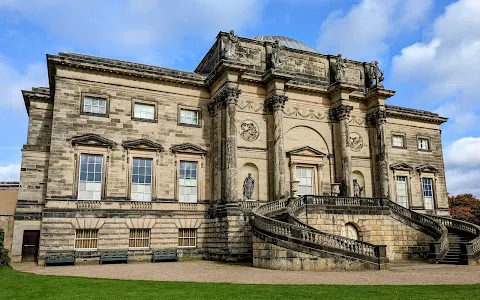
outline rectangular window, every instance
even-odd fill
[[[150,246],[150,229],[130,229],[129,242],[129,248],[149,248]]]
[[[133,158],[132,173],[131,196],[131,200],[140,201],[151,201],[152,189],[152,159],[140,158]]]
[[[155,105],[151,105],[145,104],[135,103],[134,106],[134,117],[137,118],[142,119],[155,120]]]
[[[419,138],[418,141],[418,149],[421,150],[429,150],[429,140],[424,138]]]
[[[193,110],[181,109],[180,112],[180,123],[182,124],[195,125],[199,125],[199,121],[198,119],[199,113],[197,110]]]
[[[313,195],[313,168],[297,167],[296,170],[296,180],[299,181],[299,187],[298,194],[303,195]]]
[[[106,115],[107,111],[107,100],[103,98],[88,97],[84,97],[83,106],[83,112],[88,113],[104,115]]]
[[[407,181],[407,177],[405,176],[396,176],[396,184],[397,204],[398,204],[406,208],[408,208],[408,194]]]
[[[80,172],[78,190],[78,200],[100,200],[102,192],[102,176],[103,156],[101,155],[81,154],[80,163]]]
[[[400,135],[393,135],[392,144],[393,147],[404,148],[404,136]]]
[[[98,237],[98,229],[78,229],[76,230],[75,243],[75,249],[97,249]]]
[[[179,188],[179,202],[196,203],[197,201],[197,167],[198,163],[196,162],[184,161],[180,161],[180,165]]]
[[[193,228],[179,228],[178,242],[178,246],[181,247],[196,247],[197,229]]]
[[[434,205],[433,188],[433,179],[431,178],[422,178],[423,196],[425,209],[434,209]]]

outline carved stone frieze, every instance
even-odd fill
[[[296,106],[292,108],[288,107],[284,109],[284,111],[285,115],[290,117],[305,118],[309,118],[319,120],[323,120],[327,118],[329,114],[317,111],[313,109],[303,109],[297,106]]]
[[[349,146],[351,150],[355,152],[359,152],[363,147],[363,140],[359,133],[353,132],[350,135],[350,139]]]
[[[365,124],[366,120],[366,118],[361,116],[357,116],[351,115],[349,119],[349,123],[351,124],[355,124],[360,125]]]
[[[255,141],[257,139],[259,135],[259,131],[258,127],[256,123],[250,120],[244,120],[240,126],[240,136],[245,140],[251,142]]]
[[[239,100],[237,104],[237,107],[242,111],[249,111],[258,112],[263,111],[264,107],[264,105],[263,103],[250,100]]]

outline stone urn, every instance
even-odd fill
[[[290,181],[290,194],[292,198],[298,197],[297,196],[297,194],[299,185],[299,181]]]

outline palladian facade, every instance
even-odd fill
[[[389,105],[387,100],[396,93],[382,86],[383,73],[376,62],[360,62],[333,55],[322,54],[300,42],[288,38],[267,36],[246,38],[231,33],[219,32],[214,44],[194,71],[190,72],[72,53],[47,54],[49,86],[22,91],[29,119],[27,142],[23,147],[20,186],[14,224],[14,237],[11,253],[15,262],[34,260],[43,263],[56,255],[74,255],[76,262],[98,262],[108,252],[127,253],[129,260],[150,260],[154,252],[163,249],[175,249],[178,257],[193,256],[225,261],[251,260],[254,266],[277,269],[337,270],[386,268],[389,262],[408,259],[427,259],[438,262],[469,263],[478,255],[478,246],[461,247],[461,242],[474,240],[480,233],[473,225],[457,224],[449,219],[440,125],[448,120],[432,112]]]

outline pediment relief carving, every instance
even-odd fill
[[[421,165],[416,168],[415,167],[416,171],[420,172],[433,173],[438,173],[439,171],[438,169],[428,164],[423,164],[425,165]]]
[[[90,146],[96,146],[112,148],[116,145],[116,143],[108,139],[102,137],[96,134],[87,134],[79,136],[78,136],[71,138],[71,142],[73,146],[79,145]]]
[[[289,156],[295,155],[300,156],[314,156],[318,157],[318,156],[322,157],[326,156],[326,154],[320,151],[309,146],[305,146],[300,148],[299,148],[288,151],[287,154]]]
[[[398,163],[390,165],[390,168],[393,170],[400,170],[409,171],[413,170],[413,167],[405,163]]]
[[[184,143],[180,144],[174,145],[171,147],[171,151],[174,153],[178,152],[183,153],[205,154],[207,153],[207,151],[199,146],[189,143]]]
[[[163,147],[159,144],[147,139],[136,139],[138,140],[123,141],[122,146],[126,149],[131,149],[148,150],[159,151],[163,151]]]

